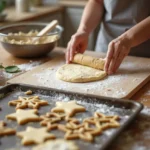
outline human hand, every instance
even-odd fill
[[[131,47],[131,43],[129,39],[124,35],[123,35],[119,37],[110,42],[108,46],[108,50],[107,55],[105,59],[106,60],[105,63],[104,69],[108,74],[112,74],[115,73],[121,64],[123,60],[125,57],[126,56],[127,56],[130,51]]]
[[[88,44],[88,40],[89,34],[85,32],[78,31],[77,33],[72,36],[70,41],[69,42],[67,47],[66,58],[66,63],[70,63],[73,59],[75,53],[84,53],[84,52],[86,49]]]

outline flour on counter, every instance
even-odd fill
[[[54,69],[44,68],[39,70],[41,71],[37,72],[31,72],[33,73],[30,78],[31,80],[35,80],[35,81],[34,85],[38,85],[46,87],[55,88],[57,89],[70,91],[79,92],[83,93],[88,94],[100,95],[108,97],[123,98],[129,96],[129,94],[134,94],[134,89],[139,86],[139,84],[143,82],[149,74],[150,67],[149,63],[145,63],[144,67],[140,66],[138,60],[143,60],[142,58],[136,59],[138,58],[131,59],[130,57],[126,59],[125,60],[116,74],[107,77],[103,80],[98,81],[94,82],[84,83],[70,83],[62,81],[56,78],[56,72],[59,67],[65,63],[66,62],[62,61],[55,63],[53,66],[51,65],[47,67],[51,67]]]
[[[0,88],[2,88],[6,83],[6,81],[12,78],[17,75],[19,75],[26,71],[29,71],[35,68],[35,67],[40,65],[41,64],[43,63],[40,61],[34,61],[30,60],[29,63],[18,65],[17,65],[21,71],[17,73],[8,73],[3,70],[2,73],[3,71],[3,77],[5,81],[0,81]],[[15,61],[13,59],[13,65],[15,65]]]
[[[39,61],[31,61],[30,59],[30,62],[26,64],[16,65],[21,69],[19,70],[25,71],[29,71],[36,67],[37,66],[38,66],[43,62]]]
[[[94,82],[84,83],[76,83],[78,84],[80,89],[81,89],[86,93],[94,93],[94,91],[98,88],[101,92],[101,90],[106,89],[104,95],[104,96],[116,96],[114,95],[122,96],[126,95],[126,91],[122,88],[117,89],[112,86],[112,87],[109,86],[120,82],[126,78],[126,75],[116,75],[114,76],[110,76],[106,77],[106,79],[100,81]],[[74,89],[76,84],[67,82],[61,81],[57,79],[56,78],[55,74],[57,69],[56,68],[52,70],[46,69],[39,73],[34,74],[32,75],[38,79],[36,79],[40,84],[40,85],[48,87],[52,87],[57,83],[59,86],[56,88],[62,90],[71,89],[72,87],[72,91]],[[111,91],[111,95],[110,94]],[[113,95],[112,94],[113,91]],[[52,79],[54,80],[51,80]]]

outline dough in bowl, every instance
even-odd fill
[[[56,75],[58,79],[68,82],[81,83],[95,81],[101,80],[102,79],[107,75],[105,71],[98,70],[90,67],[80,65],[76,64],[66,64],[64,65],[57,70]]]

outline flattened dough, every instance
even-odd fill
[[[105,71],[98,70],[90,67],[80,65],[76,64],[66,64],[64,65],[57,70],[56,75],[58,79],[69,82],[82,83],[86,82],[97,81],[102,79],[107,75]]]

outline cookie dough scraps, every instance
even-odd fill
[[[29,90],[24,93],[24,94],[28,95],[32,95],[34,93],[30,90]]]

